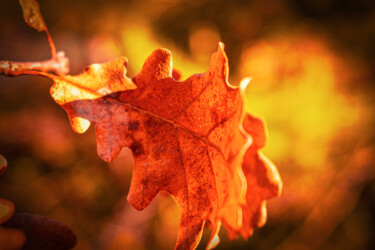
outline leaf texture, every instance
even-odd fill
[[[169,192],[174,198],[181,212],[176,249],[194,249],[199,243],[205,222],[210,221],[214,226],[208,247],[214,247],[218,239],[217,235],[222,221],[233,237],[238,233],[247,237],[254,226],[261,226],[260,222],[255,223],[256,217],[263,218],[264,200],[280,192],[274,189],[272,178],[266,174],[257,175],[258,168],[267,173],[276,174],[265,162],[258,152],[259,146],[254,146],[262,142],[257,137],[261,130],[253,132],[246,122],[242,125],[245,116],[243,92],[248,81],[243,81],[239,88],[232,86],[228,83],[228,61],[224,51],[224,45],[219,43],[217,52],[212,55],[209,70],[201,74],[196,74],[183,81],[178,81],[172,77],[172,62],[171,53],[165,49],[158,49],[151,54],[144,64],[140,73],[132,79],[126,77],[126,59],[120,58],[106,64],[89,66],[81,75],[54,78],[54,84],[51,89],[51,95],[67,112],[74,130],[83,133],[91,122],[95,127],[97,139],[97,148],[99,156],[107,161],[113,161],[123,147],[128,147],[132,150],[135,163],[128,201],[136,209],[141,210],[148,206],[159,191],[163,190]],[[266,183],[264,189],[261,183],[257,182],[260,177]],[[247,186],[253,189],[251,194],[246,194]],[[249,160],[242,165],[244,153]]]

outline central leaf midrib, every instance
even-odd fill
[[[48,74],[49,75],[43,75],[45,76],[52,79],[53,80],[57,80],[64,81],[73,86],[84,90],[98,96],[97,98],[106,98],[110,99],[115,102],[123,105],[140,112],[159,119],[164,121],[174,126],[182,129],[190,133],[201,140],[206,144],[214,148],[222,155],[224,160],[225,160],[224,154],[218,146],[212,143],[205,138],[204,138],[193,131],[171,120],[165,118],[161,116],[143,109],[142,109],[131,104],[122,102],[114,98],[109,96],[110,94],[103,96],[99,94],[94,90],[88,88],[84,86],[78,84],[71,80],[64,77],[52,75]],[[202,94],[209,84],[207,84],[203,90],[195,97],[195,99],[199,97]],[[86,100],[88,99],[83,99],[80,101]],[[122,92],[124,91],[119,91]],[[191,104],[190,102],[189,105]]]
[[[167,119],[161,116],[135,106],[129,103],[125,103],[118,100],[114,98],[109,96],[110,94],[103,96],[97,93],[96,91],[81,85],[63,76],[58,76],[52,75],[48,74],[42,76],[48,77],[53,80],[57,80],[64,81],[73,86],[84,90],[98,96],[97,98],[107,98],[112,100],[115,102],[123,105],[147,115],[157,118],[166,122],[174,126],[182,129],[190,133],[209,146],[213,147],[218,151],[225,161],[226,161],[223,153],[219,147],[206,139],[195,132],[177,123],[172,120]],[[195,100],[200,97],[210,84],[208,83],[202,90],[193,100]],[[192,101],[186,106],[189,106],[194,102]],[[215,126],[223,121],[221,121],[213,125]],[[229,119],[226,117],[224,120]],[[124,92],[123,90],[118,92]],[[185,109],[182,111],[186,111],[186,107]],[[86,100],[85,98],[81,101]],[[112,94],[117,92],[113,92]],[[181,113],[177,114],[180,115]]]

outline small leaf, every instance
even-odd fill
[[[41,14],[39,5],[37,1],[35,0],[19,0],[19,2],[22,8],[24,21],[31,27],[39,31],[46,31],[47,29],[45,23]]]
[[[11,202],[0,198],[0,224],[4,223],[6,221],[13,215],[14,211],[14,206]]]
[[[7,162],[5,158],[0,154],[0,175],[4,173],[7,168]]]

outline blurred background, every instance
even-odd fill
[[[42,13],[58,50],[64,50],[70,59],[70,74],[78,74],[88,64],[105,62],[119,56],[125,56],[129,59],[128,76],[132,77],[139,71],[145,58],[156,48],[164,47],[172,51],[175,68],[179,70],[184,78],[207,70],[210,56],[216,49],[218,41],[224,41],[230,64],[230,82],[236,86],[244,76],[252,76],[253,80],[247,90],[247,110],[267,120],[269,140],[264,152],[277,166],[284,183],[282,196],[268,202],[268,223],[247,240],[240,238],[232,243],[223,228],[220,233],[221,240],[218,249],[375,249],[375,130],[375,2],[368,0],[347,1],[335,0],[239,1],[135,0],[121,1],[117,0],[55,1],[39,0]],[[91,128],[83,135],[78,135],[71,129],[65,112],[49,96],[50,80],[39,77],[25,76],[14,78],[0,76],[0,152],[8,161],[8,170],[0,179],[0,197],[13,201],[17,211],[41,214],[63,221],[77,233],[79,242],[76,249],[170,249],[174,247],[179,216],[173,201],[167,194],[161,194],[142,212],[135,211],[126,201],[133,165],[129,150],[124,149],[114,162],[106,163],[96,155],[95,131]],[[23,22],[21,9],[16,0],[3,0],[0,4],[0,60],[37,61],[49,58],[49,48],[45,34],[31,29]],[[199,249],[203,249],[210,232],[205,230]]]

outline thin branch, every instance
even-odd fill
[[[7,60],[5,61],[0,61],[0,73],[9,76],[16,76],[28,74],[35,75],[41,75],[45,76],[45,74],[39,74],[42,72],[52,72],[58,75],[66,75],[69,71],[69,59],[65,55],[64,51],[57,52],[59,53],[54,52],[55,56],[48,60],[36,62],[15,62]],[[55,50],[55,46],[51,46],[51,54]]]

